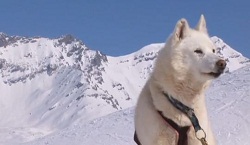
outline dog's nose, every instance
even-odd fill
[[[225,60],[220,59],[220,60],[216,62],[216,66],[219,68],[217,69],[224,70],[227,64]]]

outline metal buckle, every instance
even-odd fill
[[[203,129],[199,129],[203,132],[204,136],[199,138],[197,135],[198,130],[195,134],[196,138],[203,144],[201,145],[208,145],[207,141],[206,140],[206,134],[204,130]]]

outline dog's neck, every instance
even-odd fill
[[[163,63],[162,65],[158,65],[154,66],[159,68],[152,73],[151,79],[156,83],[159,88],[173,96],[182,98],[186,98],[190,100],[194,100],[198,97],[204,95],[204,90],[206,90],[209,85],[211,81],[207,80],[200,80],[196,78],[195,78],[194,74],[190,73],[188,74],[183,72],[179,72],[174,69],[171,65],[172,64],[168,64],[169,68],[162,68]],[[165,63],[169,63],[171,62],[167,62]]]
[[[158,84],[159,86],[160,84],[159,89],[161,89],[161,91],[167,92],[171,95],[173,96],[180,101],[187,104],[188,105],[190,105],[194,103],[202,97],[204,97],[204,91],[208,86],[211,83],[209,82],[205,82],[207,83],[201,82],[195,82],[191,79],[183,80],[177,80],[171,76],[171,77],[166,78],[165,80],[160,80],[165,82],[163,82]],[[160,85],[162,84],[164,84],[164,86]]]
[[[180,126],[185,126],[189,125],[190,127],[191,123],[190,120],[182,113],[178,113],[178,115],[170,113],[172,112],[170,111],[164,111],[167,110],[175,109],[175,107],[171,105],[169,101],[167,99],[162,92],[166,92],[177,100],[189,107],[195,109],[196,114],[199,119],[199,116],[206,116],[206,110],[205,95],[202,90],[206,89],[206,88],[208,84],[203,84],[198,87],[201,90],[195,90],[190,86],[189,82],[175,82],[170,78],[165,75],[164,79],[158,80],[159,76],[156,77],[154,73],[150,79],[152,79],[150,85],[149,85],[152,95],[155,99],[155,103],[159,104],[155,106],[157,110],[163,111],[164,114],[174,121]],[[167,101],[169,105],[164,105],[166,104],[160,102],[163,101],[165,100]],[[201,124],[206,124],[206,122],[201,122]],[[164,99],[158,99],[158,97],[159,97]]]

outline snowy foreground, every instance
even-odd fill
[[[213,83],[207,94],[208,107],[213,126],[219,145],[249,145],[250,141],[250,90],[250,66],[248,66],[231,73],[227,74],[216,80]],[[29,133],[15,131],[6,133],[4,130],[0,130],[0,144],[3,145],[135,145],[133,139],[134,127],[133,123],[134,107],[133,107],[91,121],[84,124],[78,124],[55,132],[46,136],[32,140],[36,134],[27,134]],[[22,136],[27,142],[21,143],[20,138],[16,138],[15,136]],[[4,137],[1,134],[9,135]],[[10,140],[7,138],[13,138]]]
[[[0,145],[116,145],[134,145],[133,139],[134,127],[133,122],[134,108],[139,93],[152,70],[159,51],[165,43],[150,44],[135,52],[124,56],[114,57],[108,56],[98,51],[89,49],[82,41],[77,39],[70,35],[66,35],[55,39],[36,37],[31,38],[18,36],[9,36],[3,33],[0,33],[0,134]],[[217,48],[217,53],[227,61],[227,65],[226,74],[214,82],[207,94],[208,106],[213,125],[218,141],[222,145],[246,145],[250,139],[250,119],[248,111],[250,110],[249,102],[250,74],[250,60],[229,46],[217,37],[211,37]],[[244,69],[237,70],[246,66]]]

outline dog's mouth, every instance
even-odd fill
[[[222,73],[223,72],[211,72],[209,73],[205,73],[203,74],[211,76],[215,78],[219,77]]]
[[[222,73],[221,72],[213,73],[215,72],[211,72],[207,74],[214,77],[216,78],[219,77]]]

